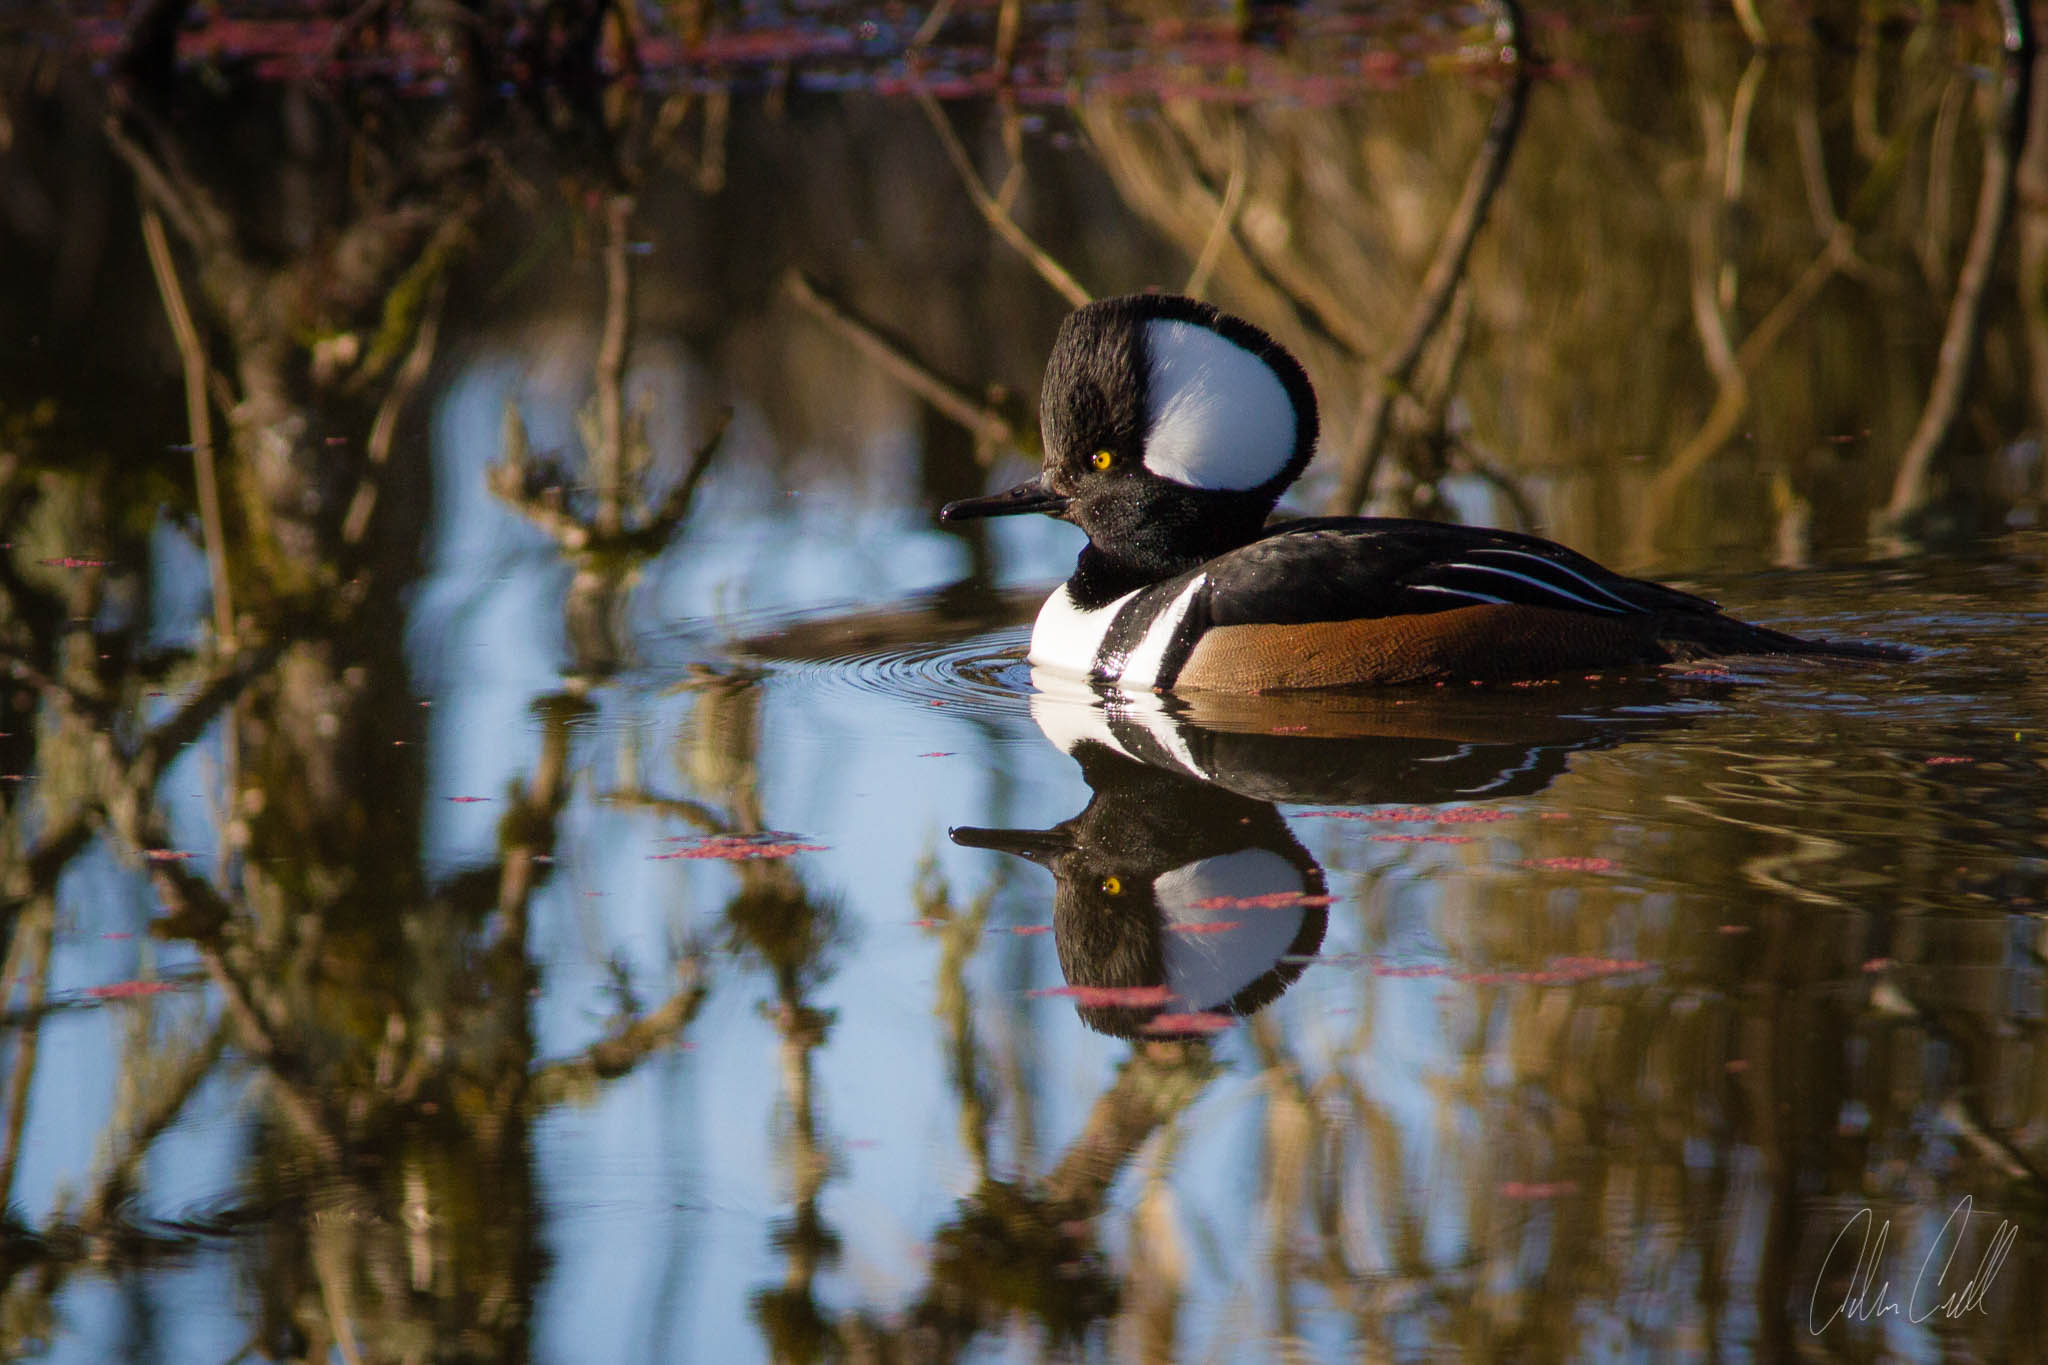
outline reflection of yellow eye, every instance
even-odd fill
[[[1120,895],[1124,886],[1118,877],[1110,876],[1103,879],[1100,890],[1105,894],[1111,896]]]
[[[1105,472],[1115,464],[1116,460],[1114,453],[1106,449],[1100,449],[1093,453],[1090,462],[1093,468],[1098,471]]]

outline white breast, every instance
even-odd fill
[[[1035,622],[1028,659],[1033,665],[1086,678],[1094,676],[1105,639],[1121,611],[1144,589],[1134,590],[1095,610],[1079,608],[1064,585],[1049,596]],[[1179,626],[1206,581],[1206,574],[1198,574],[1168,603],[1146,606],[1153,614],[1118,670],[1104,679],[1130,690],[1154,688],[1166,653]]]
[[[1033,665],[1085,678],[1090,674],[1102,643],[1119,610],[1142,590],[1135,590],[1101,607],[1084,610],[1075,604],[1066,586],[1055,589],[1042,607],[1034,626],[1028,658]]]

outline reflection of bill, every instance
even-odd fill
[[[1974,1205],[1967,1194],[1955,1205],[1933,1239],[1902,1299],[1896,1297],[1889,1277],[1881,1279],[1891,1220],[1876,1221],[1870,1208],[1858,1209],[1835,1239],[1824,1258],[1809,1305],[1808,1328],[1817,1336],[1838,1320],[1865,1323],[1892,1316],[1917,1325],[1938,1318],[1953,1320],[1971,1312],[1985,1313],[1984,1301],[2017,1236],[2017,1227],[2001,1218],[1972,1274],[1958,1285],[1950,1281]],[[1849,1265],[1847,1283],[1839,1302],[1827,1297],[1823,1316],[1823,1285]]]

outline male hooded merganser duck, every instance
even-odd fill
[[[1807,640],[1732,619],[1704,598],[1615,573],[1561,545],[1527,534],[1410,519],[1320,518],[1265,524],[1280,495],[1307,467],[1319,434],[1314,392],[1298,361],[1260,328],[1197,300],[1141,293],[1088,304],[1064,320],[1047,366],[1041,403],[1045,464],[1039,476],[1001,493],[948,504],[942,520],[1039,512],[1072,522],[1089,535],[1072,577],[1043,604],[1031,636],[1031,663],[1129,689],[1256,691],[1449,681],[1503,681],[1730,654],[1799,654],[1861,659],[1906,657],[1892,646]]]

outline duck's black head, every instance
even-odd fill
[[[1202,302],[1175,295],[1139,294],[1090,303],[1064,320],[1048,362],[1040,401],[1045,465],[1038,477],[1000,494],[949,504],[940,515],[947,520],[1038,511],[1070,520],[1089,535],[1092,550],[1120,576],[1148,582],[1175,574],[1255,538],[1282,491],[1300,475],[1313,454],[1318,428],[1314,393],[1299,363],[1262,329]]]

